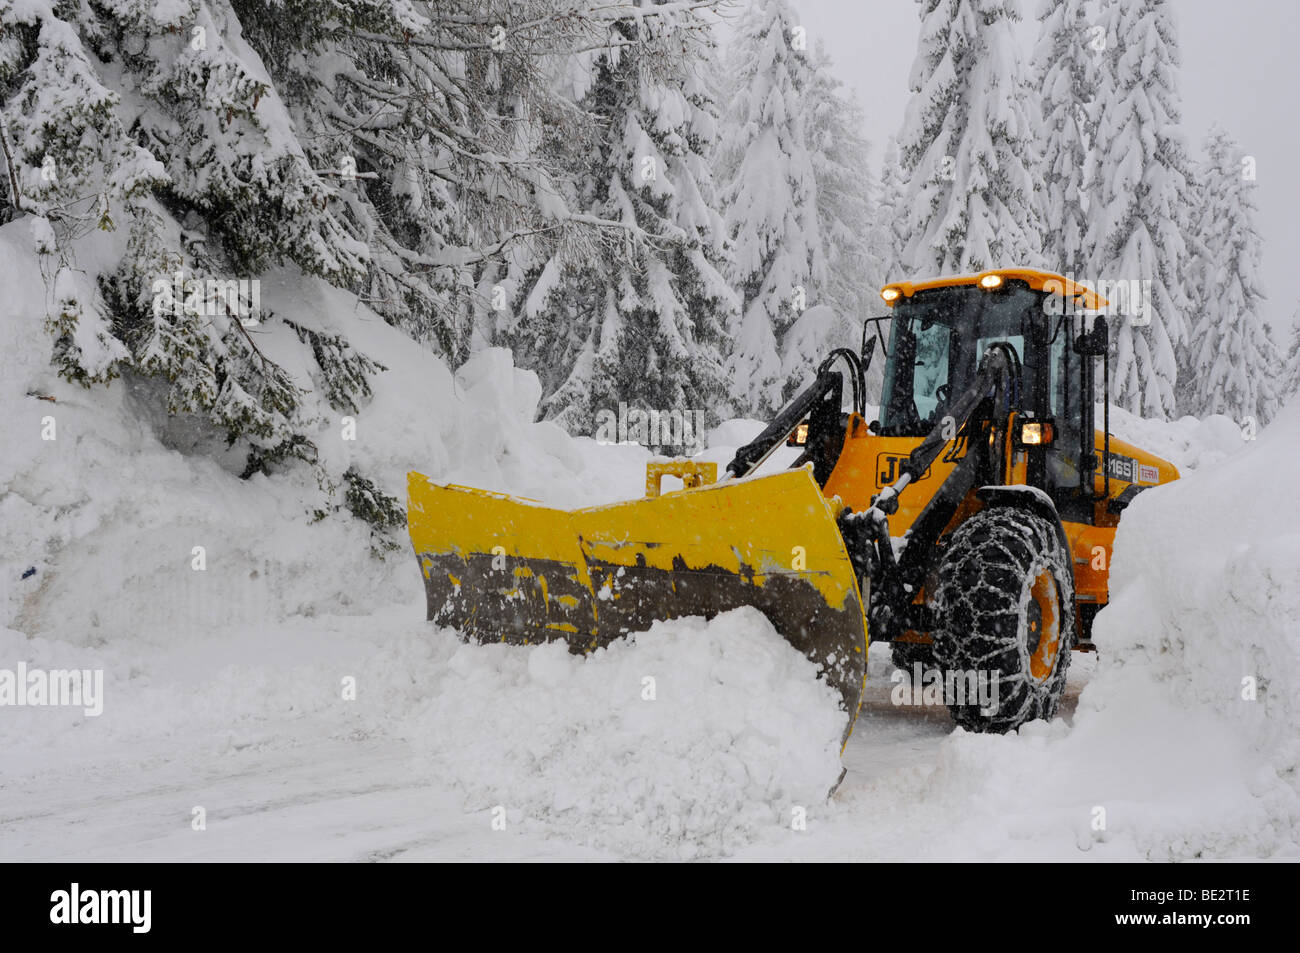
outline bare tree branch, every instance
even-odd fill
[[[23,207],[9,139],[3,119],[0,115],[0,146],[2,146],[5,159],[8,179],[11,193],[12,204],[20,214],[26,211]]]

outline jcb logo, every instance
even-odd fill
[[[882,487],[894,483],[901,474],[901,467],[908,459],[908,455],[882,453],[877,456],[877,486]],[[928,468],[917,482],[928,479],[930,475],[930,469]]]

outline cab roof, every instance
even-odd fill
[[[1021,281],[1034,290],[1057,294],[1074,302],[1076,306],[1086,310],[1099,310],[1108,306],[1108,301],[1086,287],[1058,274],[1030,269],[996,269],[969,275],[938,278],[915,282],[894,282],[882,287],[882,296],[891,289],[897,289],[899,296],[886,300],[890,307],[894,306],[901,297],[909,298],[918,292],[938,288],[968,286],[981,286],[981,282],[988,276],[999,276],[1004,282]]]

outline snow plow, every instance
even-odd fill
[[[425,579],[429,619],[478,640],[527,644],[563,638],[576,651],[592,651],[661,619],[715,614],[745,605],[758,607],[791,643],[816,661],[847,710],[856,711],[865,669],[864,614],[855,573],[828,502],[807,470],[799,469],[752,481],[720,484],[571,512],[551,509],[534,502],[457,486],[437,486],[418,474],[409,474],[409,528]],[[677,475],[696,464],[662,468],[662,475]]]
[[[425,580],[428,619],[478,641],[526,644],[563,639],[573,652],[590,652],[662,619],[715,614],[744,605],[758,607],[790,644],[811,659],[842,701],[846,743],[862,698],[868,640],[889,642],[898,667],[935,673],[954,719],[969,730],[1002,732],[1056,714],[1072,650],[1092,650],[1091,621],[1107,600],[1110,550],[1121,513],[1139,492],[1179,478],[1173,465],[1109,435],[1108,409],[1096,427],[1097,362],[1103,364],[1102,393],[1109,388],[1109,340],[1103,298],[1061,276],[1029,270],[998,270],[970,276],[889,285],[881,292],[892,313],[864,322],[861,349],[836,348],[817,369],[814,380],[730,461],[720,482],[714,464],[685,460],[649,464],[645,499],[570,511],[472,488],[437,485],[419,473],[408,474],[408,531]],[[879,420],[865,419],[865,374],[879,346],[886,360]],[[778,446],[801,448],[792,468],[769,475],[755,474]],[[664,476],[680,477],[683,489],[659,493]],[[993,698],[974,695],[976,683],[993,679]]]

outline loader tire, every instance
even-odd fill
[[[990,686],[986,699],[992,702],[984,711],[978,703],[961,704],[956,692],[945,699],[956,723],[973,732],[1005,733],[1035,719],[1051,719],[1055,714],[1064,691],[1075,624],[1072,567],[1056,525],[1039,515],[1017,508],[997,507],[977,511],[954,532],[939,563],[932,603],[936,625],[932,633],[936,660],[948,683],[950,675],[970,689],[970,672]],[[996,678],[996,702],[990,684]]]

